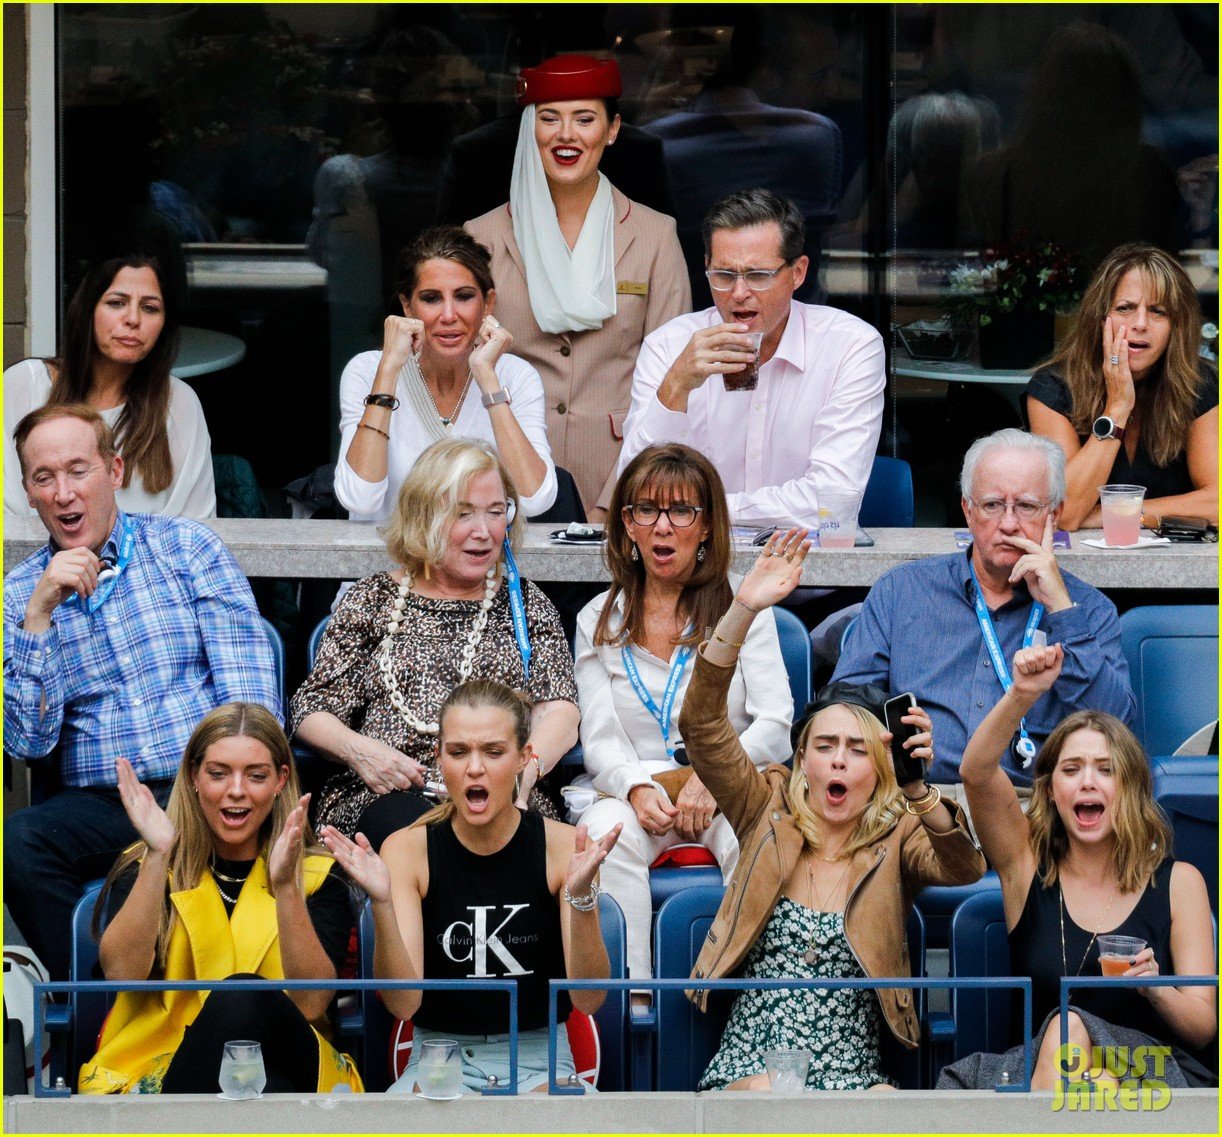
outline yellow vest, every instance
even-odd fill
[[[275,901],[268,889],[267,866],[262,856],[256,860],[229,919],[210,872],[206,874],[196,888],[169,894],[178,918],[171,933],[165,969],[165,979],[223,979],[240,972],[270,979],[285,978],[279,947]],[[209,993],[205,991],[140,992],[136,990],[119,993],[102,1029],[97,1054],[80,1069],[78,1092],[101,1094],[128,1092],[157,1093],[186,1028],[194,1021]],[[326,1092],[343,1082],[359,1093],[364,1089],[352,1058],[340,1053],[313,1027],[319,1046],[318,1092]],[[322,884],[333,862],[326,856],[307,856],[302,867],[306,895],[312,895]]]

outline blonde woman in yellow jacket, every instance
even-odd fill
[[[346,951],[353,916],[348,889],[331,856],[314,846],[289,746],[279,723],[262,705],[230,702],[207,715],[193,732],[164,812],[124,757],[116,760],[121,801],[141,840],[121,856],[107,879],[94,914],[95,934],[103,913],[111,914],[98,949],[102,974],[111,980],[265,978],[333,980]],[[82,1066],[77,1088],[84,1093],[216,1092],[224,1041],[240,1038],[261,1042],[269,1092],[325,1092],[342,1083],[359,1092],[363,1085],[352,1061],[327,1041],[331,990],[233,992],[221,985],[212,991],[146,993],[136,989],[120,994],[104,1025],[96,1055]]]

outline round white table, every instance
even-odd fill
[[[246,353],[246,344],[239,338],[225,333],[197,327],[181,327],[179,351],[171,370],[178,378],[189,378],[222,370],[241,361]]]

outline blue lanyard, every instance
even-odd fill
[[[969,568],[974,586],[975,609],[979,625],[995,672],[1004,691],[1009,691],[1013,681],[1001,649],[991,616],[984,599],[974,567],[969,560]],[[1020,737],[1015,747],[1024,768],[1029,766],[1036,753],[1036,746],[1029,738],[1024,719],[1020,721],[1019,733]],[[1033,601],[1031,611],[1026,624],[1022,644],[1023,648],[1031,647],[1034,633],[1045,612],[1044,605]]]
[[[669,742],[671,721],[674,704],[683,675],[692,654],[692,648],[688,645],[680,649],[668,677],[661,708],[656,703],[642,680],[629,647],[625,646],[621,650],[622,660],[628,679],[639,699],[659,725],[668,757],[674,758],[676,750]]]
[[[532,650],[528,632],[520,573],[508,539],[506,537],[503,547],[509,593],[509,601],[515,637],[522,661],[524,676],[524,684],[529,681],[530,662]]]
[[[134,547],[135,532],[129,516],[123,515],[123,529],[120,541],[118,560],[104,580],[99,580],[98,586],[92,594],[83,600],[78,594],[73,594],[65,603],[75,602],[89,614],[95,612],[106,600],[117,584],[120,577],[130,561]]]

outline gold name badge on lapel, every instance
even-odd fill
[[[622,281],[617,281],[616,290],[617,295],[624,295],[647,296],[649,291],[647,282]]]

